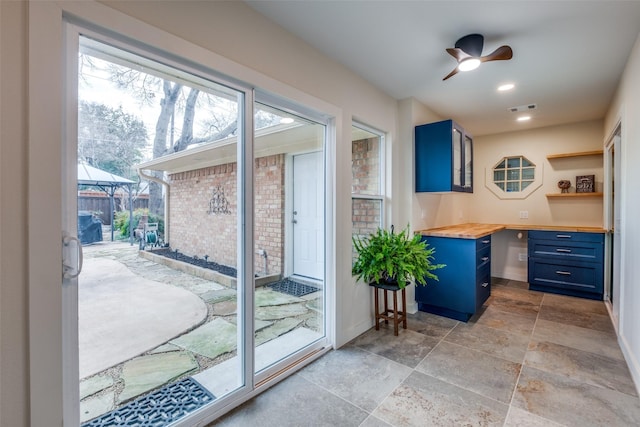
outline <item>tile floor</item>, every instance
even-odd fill
[[[495,279],[492,285],[492,295],[482,311],[466,324],[449,319],[419,312],[409,318],[408,328],[395,337],[392,328],[383,325],[380,331],[370,330],[339,350],[330,353],[215,422],[212,426],[363,426],[636,426],[640,425],[640,401],[619,347],[603,302],[528,291],[526,283]]]

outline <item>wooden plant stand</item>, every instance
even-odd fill
[[[397,285],[392,285],[376,283],[369,283],[374,289],[375,330],[379,330],[380,319],[384,319],[385,323],[388,324],[389,320],[393,321],[394,327],[394,335],[398,337],[399,329],[399,324],[402,323],[403,329],[407,329],[406,302],[406,289],[404,288],[400,289]],[[384,304],[383,310],[379,312],[379,290],[383,290]],[[393,309],[389,309],[388,293],[390,290],[393,294]],[[402,310],[398,310],[398,303],[397,292],[401,290]]]

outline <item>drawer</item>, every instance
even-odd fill
[[[598,233],[575,232],[553,231],[541,231],[533,230],[528,232],[528,236],[529,240],[539,239],[566,242],[575,242],[573,241],[585,242],[604,243],[604,233]]]
[[[476,240],[476,250],[478,251],[486,248],[491,246],[491,235],[490,235],[477,239]]]
[[[581,261],[592,262],[602,262],[603,256],[603,245],[598,243],[578,241],[569,241],[563,242],[552,240],[529,240],[529,257],[539,257],[561,259]]]
[[[476,283],[476,289],[475,308],[477,312],[490,295],[491,291],[490,268],[488,265],[486,267],[478,271]]]
[[[489,263],[490,263],[491,253],[491,247],[489,246],[476,252],[476,268],[478,269],[482,268]]]
[[[601,264],[583,263],[575,263],[569,264],[565,262],[555,262],[552,260],[534,258],[530,259],[529,268],[529,282],[532,284],[542,285],[574,290],[584,292],[602,293],[603,279],[603,272]]]

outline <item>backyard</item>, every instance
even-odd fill
[[[149,251],[138,251],[138,245],[120,242],[100,242],[84,247],[84,266],[79,283],[79,347],[81,420],[85,422],[123,407],[132,401],[164,386],[190,377],[195,379],[216,398],[238,388],[240,375],[236,357],[238,337],[237,318],[237,291],[234,286],[235,280],[213,280],[206,274],[200,274],[191,265],[183,269],[191,274],[149,259]],[[301,296],[296,296],[274,290],[268,285],[255,287],[255,321],[256,372],[322,336],[322,292],[318,290]]]

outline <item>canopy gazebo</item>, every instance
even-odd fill
[[[99,188],[106,193],[109,197],[111,232],[111,240],[114,241],[114,223],[113,219],[114,213],[114,196],[117,188],[122,188],[127,190],[129,195],[129,212],[130,224],[129,228],[130,238],[130,243],[133,244],[133,229],[132,225],[133,219],[132,185],[137,184],[133,181],[86,164],[78,164],[77,173],[77,186],[91,186]]]

